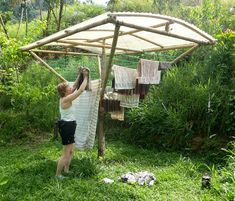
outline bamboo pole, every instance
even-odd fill
[[[193,25],[182,20],[179,20],[179,19],[167,16],[160,15],[156,14],[152,14],[136,13],[111,13],[107,15],[111,17],[121,16],[130,17],[136,17],[134,16],[141,17],[145,17],[161,19],[166,20],[172,21],[174,22],[182,25],[197,33],[203,37],[207,39],[213,44],[215,43],[215,40],[214,40],[207,34],[203,32],[199,29]]]
[[[198,45],[196,45],[194,46],[179,56],[174,60],[173,59],[172,64],[176,63],[177,62],[184,57],[188,55],[192,52],[197,48],[200,46]]]
[[[93,56],[97,56],[98,54],[87,53],[77,52],[70,52],[62,51],[48,50],[44,50],[34,49],[31,51],[36,52],[43,53],[47,53],[62,54],[74,55],[78,55]]]
[[[166,36],[180,39],[192,42],[199,44],[209,44],[209,42],[208,42],[197,40],[183,36],[182,36],[168,32],[155,29],[154,28],[146,27],[141,26],[128,23],[120,21],[115,22],[121,26],[124,26],[137,29],[144,31],[155,33],[162,35],[165,35]]]
[[[94,39],[88,40],[86,41],[89,42],[95,42],[101,40],[113,38],[113,35],[109,35],[109,36],[102,37]],[[123,32],[120,34],[118,35],[121,36],[135,33],[142,31],[143,30],[136,29],[135,30],[127,31],[128,32]],[[171,22],[165,22],[163,23],[159,23],[161,24],[150,26],[153,28],[160,28],[158,27],[166,26],[167,23],[173,23]],[[117,21],[112,22],[114,23]]]
[[[67,40],[59,40],[58,42],[62,43],[71,44],[77,46],[81,45],[82,46],[98,47],[103,48],[107,48],[111,49],[112,47],[111,45],[97,44],[91,44],[82,42],[78,42]],[[144,52],[141,50],[136,50],[127,48],[117,47],[116,48],[117,50],[132,51],[139,53],[137,52]]]
[[[103,100],[105,88],[107,84],[109,73],[110,75],[112,64],[113,58],[115,51],[118,39],[120,26],[119,25],[115,25],[114,37],[113,37],[111,53],[110,54],[107,67],[105,72],[104,79],[103,78],[100,101],[101,104],[102,98]],[[104,156],[105,152],[105,135],[104,130],[98,130],[100,131],[99,136],[98,156]],[[104,122],[104,109],[101,105],[100,110],[100,124]],[[103,125],[101,128],[103,129]]]
[[[98,66],[100,78],[102,77],[101,66],[101,62],[99,54],[98,56],[97,54]]]
[[[68,81],[59,74],[51,67],[44,61],[36,54],[32,51],[29,51],[32,56],[39,61],[50,71],[58,77],[61,81],[66,82]]]
[[[62,38],[69,36],[78,32],[85,31],[94,27],[102,25],[110,22],[111,20],[111,18],[106,18],[106,19],[90,24],[87,25],[82,27],[79,27],[73,30],[68,30],[60,31],[63,33],[59,34],[56,34],[56,36],[50,37],[48,37],[33,43],[26,46],[21,47],[21,50],[25,51],[30,50],[37,47],[44,45],[48,43],[53,42]]]
[[[178,45],[171,47],[165,47],[161,49],[160,48],[158,49],[154,48],[143,50],[143,52],[161,52],[169,50],[172,50],[186,48],[190,48],[196,45],[194,44],[186,44],[188,45],[184,45],[178,46]],[[136,54],[136,52],[128,51],[130,52],[126,52],[126,54]],[[123,52],[116,52],[115,55],[123,54]]]
[[[116,45],[117,45],[118,35],[120,27],[119,25],[116,25],[113,39],[111,52],[109,56],[109,59],[106,72],[105,75],[103,84],[101,92],[101,98],[103,98],[105,89],[108,79],[108,77],[111,71],[113,57],[115,53]]]
[[[105,152],[105,142],[104,125],[104,118],[105,114],[104,107],[102,105],[102,100],[100,97],[99,108],[99,113],[98,130],[98,157],[103,156],[104,156]],[[104,76],[106,68],[106,56],[105,49],[103,46],[102,50],[101,59],[101,65],[100,67],[102,86],[103,87]],[[103,40],[103,44],[105,44],[105,40]]]

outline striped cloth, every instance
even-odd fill
[[[118,100],[120,100],[120,106],[122,107],[131,108],[138,107],[139,105],[139,99],[140,95],[138,94],[126,95],[118,94]]]
[[[159,84],[160,82],[161,75],[161,71],[157,70],[159,69],[159,61],[155,61],[143,59],[140,59],[139,65],[137,69],[138,73],[138,83],[141,84]]]
[[[115,90],[122,89],[134,89],[136,84],[136,79],[137,73],[136,69],[132,69],[120,66],[115,65],[114,64],[112,68],[115,80],[115,87],[114,85]]]
[[[94,143],[97,125],[98,116],[98,112],[100,95],[101,84],[101,80],[92,80],[91,83],[91,91],[84,91],[78,98],[73,101],[73,107],[75,107],[74,111],[75,120],[76,118],[77,125],[75,133],[75,147],[81,150],[90,149],[93,147]]]

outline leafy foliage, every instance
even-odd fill
[[[199,62],[185,63],[173,69],[166,72],[163,77],[161,85],[153,88],[147,100],[142,103],[141,107],[134,109],[129,112],[129,122],[131,126],[131,131],[129,137],[131,141],[144,146],[156,146],[175,147],[175,148],[192,146],[193,148],[212,147],[217,147],[220,137],[227,138],[234,134],[235,129],[234,124],[234,66],[234,34],[230,33],[219,36],[218,43],[210,54],[211,58],[204,62]],[[216,135],[217,142],[210,138]]]
[[[234,172],[235,166],[235,143],[234,141],[230,143],[227,149],[225,149],[223,150],[227,152],[226,163],[226,165],[222,168],[218,170],[214,167],[216,166],[209,167],[210,172],[211,170],[212,178],[212,189],[215,193],[216,194],[222,198],[226,199],[227,200],[233,200],[235,197],[234,193],[235,185],[235,170]]]
[[[58,116],[58,99],[55,88],[56,80],[51,78],[50,73],[44,70],[39,66],[32,64],[25,72],[20,75],[19,79],[19,83],[12,85],[9,90],[7,95],[0,96],[2,101],[4,97],[9,107],[5,107],[6,103],[2,105],[3,109],[1,113],[0,120],[4,124],[1,124],[1,140],[7,140],[10,136],[13,138],[19,138],[23,131],[31,128],[36,129],[43,131],[51,131],[53,123]]]

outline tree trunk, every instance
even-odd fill
[[[22,7],[21,10],[21,15],[19,24],[17,32],[16,37],[17,38],[21,25],[23,19],[24,7]]]
[[[42,1],[40,1],[39,4],[40,15],[40,19],[42,22]]]
[[[9,36],[6,28],[3,20],[1,14],[0,15],[0,22],[5,34],[7,38],[8,40],[9,38]]]
[[[63,11],[64,4],[64,0],[60,0],[60,6],[59,13],[58,24],[57,31],[60,31],[61,26],[61,22]]]
[[[51,9],[50,2],[46,2],[48,3],[47,17],[46,28],[44,34],[44,36],[47,36],[48,34],[49,25],[51,16]]]
[[[27,2],[25,2],[25,16],[26,30],[26,37],[28,34],[28,15],[27,6]]]

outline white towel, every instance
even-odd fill
[[[120,100],[120,106],[122,107],[131,108],[138,107],[139,103],[139,99],[140,95],[139,94],[135,94],[129,95],[118,94],[118,100]]]
[[[114,65],[113,65],[112,69],[114,74],[115,82],[115,89],[134,89],[136,84],[136,78],[137,74],[136,69],[132,69],[120,66]]]
[[[154,61],[150,60],[140,59],[139,65],[138,68],[138,83],[141,84],[159,84],[160,82],[161,75],[161,71],[158,70],[159,66],[159,61]]]
[[[95,80],[91,81],[91,91],[84,91],[78,98],[73,101],[73,107],[75,107],[74,111],[74,115],[77,123],[77,125],[75,133],[75,147],[81,150],[87,149],[91,149],[93,147],[94,143],[97,125],[98,115],[98,111],[100,95],[101,84],[101,80]]]

